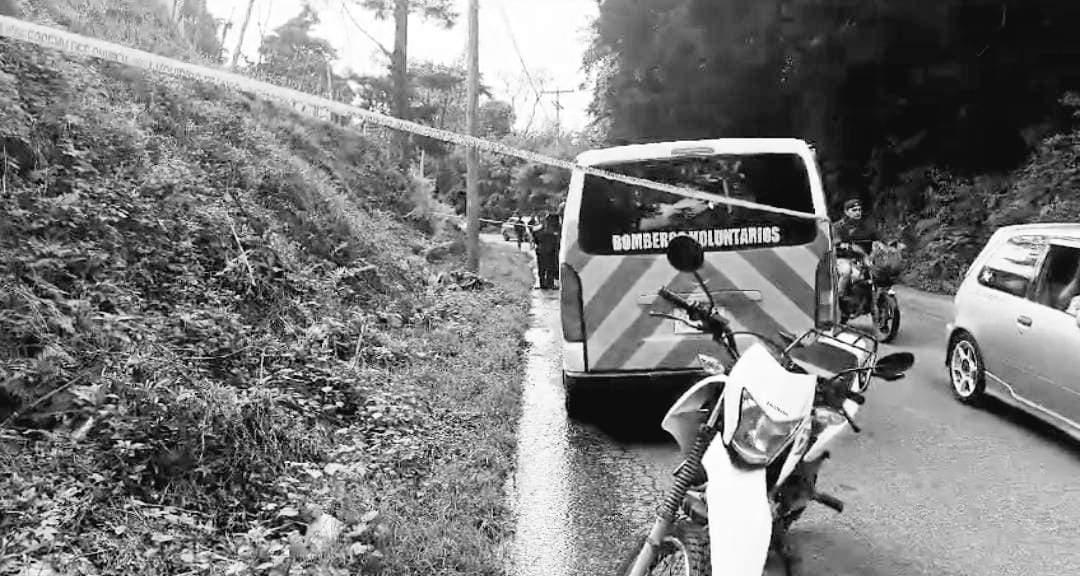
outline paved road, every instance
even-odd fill
[[[919,358],[908,379],[876,383],[858,417],[864,432],[840,440],[823,472],[821,487],[847,501],[846,511],[839,515],[821,507],[812,507],[793,529],[808,574],[853,576],[1056,575],[1080,573],[1080,450],[1037,423],[1002,406],[980,411],[957,404],[951,397],[943,370],[944,320],[949,310],[948,300],[903,289],[900,295],[904,324],[893,348],[911,351]],[[520,515],[513,551],[514,574],[557,576],[608,574],[625,543],[649,524],[659,491],[664,489],[678,460],[673,445],[661,442],[619,442],[603,428],[567,421],[562,403],[557,292],[536,292],[533,329],[528,335],[533,347],[525,393],[518,472],[511,494]],[[644,393],[640,405],[656,404],[656,397]]]

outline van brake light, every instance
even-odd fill
[[[560,287],[561,319],[564,342],[583,342],[585,338],[584,329],[583,307],[580,278],[570,266],[564,263],[560,269]]]
[[[835,280],[833,276],[832,253],[830,252],[820,259],[815,273],[815,290],[816,302],[814,314],[815,326],[822,326],[836,322]]]

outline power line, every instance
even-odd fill
[[[495,0],[496,5],[507,32],[510,38],[515,52],[517,56],[523,72],[538,100],[541,101],[541,92],[537,87],[530,73],[519,48],[515,35],[504,6],[502,0]],[[546,108],[540,107],[546,119],[549,119]]]
[[[379,48],[384,55],[388,57],[392,57],[392,52],[388,49],[362,26],[357,21],[349,9],[345,0],[341,0],[340,5],[341,3],[342,10],[348,18],[359,31]]]

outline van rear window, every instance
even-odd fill
[[[579,227],[579,241],[584,252],[598,255],[663,253],[671,237],[684,234],[693,235],[709,251],[811,244],[817,233],[816,223],[811,220],[690,198],[587,175],[584,179]],[[656,159],[598,166],[617,173],[696,189],[722,197],[731,197],[804,212],[814,212],[808,172],[800,155],[787,153],[699,156]]]

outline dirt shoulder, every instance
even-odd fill
[[[36,567],[44,574],[491,574],[503,571],[503,547],[513,527],[503,488],[512,470],[532,278],[526,255],[508,246],[486,245],[480,279],[445,266],[420,300],[422,313],[405,321],[392,315],[353,344],[362,348],[346,362],[313,360],[327,374],[324,382],[306,382],[321,393],[302,398],[270,397],[265,419],[255,409],[234,412],[249,440],[247,451],[268,453],[265,462],[279,464],[250,472],[252,482],[266,489],[246,495],[234,486],[233,503],[214,486],[200,485],[190,469],[206,464],[197,454],[155,453],[150,465],[160,467],[153,486],[139,486],[116,472],[127,469],[106,463],[147,448],[130,442],[121,446],[107,441],[108,427],[64,433],[0,428],[0,575]],[[292,401],[306,433],[276,428],[282,421],[268,417]],[[297,437],[308,443],[306,452],[289,442]]]

